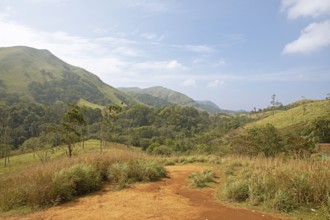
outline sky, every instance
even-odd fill
[[[81,67],[97,75],[105,82],[114,87],[137,87],[144,88],[154,86],[161,86],[181,92],[197,100],[211,100],[223,109],[240,110],[250,110],[268,107],[274,93],[278,102],[287,104],[303,98],[316,99],[324,99],[330,91],[330,0],[147,0],[0,0],[0,47],[21,45],[48,50],[61,59],[70,64]]]

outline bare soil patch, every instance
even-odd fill
[[[20,219],[29,220],[61,220],[65,219],[78,220],[92,220],[115,219],[127,220],[152,219],[170,220],[174,219],[205,220],[220,220],[273,220],[284,219],[267,214],[251,211],[253,210],[239,209],[225,206],[217,201],[214,195],[215,189],[211,188],[203,189],[192,189],[188,187],[188,175],[193,172],[199,172],[206,168],[200,165],[185,165],[183,166],[168,166],[169,177],[158,182],[138,184],[126,189],[118,191],[113,191],[109,185],[99,192],[56,207],[53,207],[43,211],[37,212],[24,216],[18,216],[5,218],[12,220]]]

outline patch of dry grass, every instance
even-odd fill
[[[264,206],[277,211],[284,212],[291,212],[297,210],[316,210],[321,217],[330,218],[330,161],[308,160],[286,160],[278,158],[259,158],[233,157],[226,160],[223,180],[225,180],[224,187],[220,189],[218,196],[230,201],[241,202],[246,202],[254,206]]]
[[[67,158],[59,158],[44,164],[32,165],[15,172],[9,173],[0,176],[0,211],[4,212],[16,209],[27,207],[34,209],[49,206],[56,205],[63,202],[71,200],[77,196],[92,192],[100,189],[102,182],[107,181],[113,181],[108,173],[112,173],[112,167],[116,164],[139,164],[142,166],[129,166],[127,171],[131,174],[134,173],[142,176],[139,180],[137,177],[136,181],[156,180],[166,175],[164,167],[156,163],[148,161],[144,155],[139,153],[121,150],[113,150],[111,151],[102,153],[92,153],[81,155],[71,159]],[[137,160],[142,162],[136,162]]]

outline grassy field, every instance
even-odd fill
[[[13,157],[10,163],[10,167],[2,168],[2,174],[0,174],[0,213],[10,212],[20,210],[34,210],[59,204],[63,202],[72,200],[78,196],[99,190],[104,182],[110,183],[117,189],[125,187],[131,183],[142,181],[153,181],[166,176],[166,171],[162,164],[155,161],[151,158],[137,150],[133,148],[117,144],[108,144],[101,153],[99,149],[98,141],[91,140],[87,141],[84,149],[80,146],[76,146],[75,155],[71,159],[66,156],[63,149],[60,149],[52,155],[52,157],[47,163],[40,163],[32,153],[19,155]]]
[[[330,113],[330,100],[320,100],[322,101],[307,102],[307,103],[285,111],[276,112],[274,115],[269,113],[265,118],[249,124],[244,127],[249,128],[255,126],[263,126],[267,124],[273,124],[276,128],[281,129],[294,128],[294,127],[298,128],[302,128],[310,122],[319,117],[329,117]]]
[[[98,105],[90,102],[86,100],[81,98],[78,102],[77,105],[79,106],[83,106],[88,107],[94,109],[103,109],[104,107],[105,106]]]
[[[231,205],[269,212],[284,214],[294,218],[303,219],[325,220],[330,218],[330,160],[325,161],[310,159],[254,158],[230,156],[222,157],[211,155],[198,155],[163,157],[152,157],[145,154],[138,149],[119,144],[110,143],[103,149],[103,153],[99,153],[99,140],[90,140],[85,143],[85,149],[79,144],[75,147],[73,159],[68,159],[65,153],[65,148],[59,149],[53,154],[49,162],[43,164],[31,153],[13,156],[9,168],[0,167],[0,212],[15,211],[23,209],[33,210],[59,204],[84,194],[98,190],[104,181],[110,182],[116,190],[125,187],[130,183],[138,181],[149,181],[156,180],[166,175],[163,165],[170,165],[194,163],[202,163],[207,165],[208,169],[198,173],[192,173],[189,178],[190,186],[194,188],[217,187],[217,196],[221,201]],[[215,173],[219,179],[215,182]]]
[[[0,159],[0,175],[5,173],[9,173],[26,166],[31,165],[36,165],[42,163],[39,157],[48,157],[48,160],[52,160],[58,158],[66,157],[66,147],[64,146],[62,147],[58,147],[48,152],[38,151],[34,153],[31,152],[27,153],[19,154],[16,152],[17,155],[10,157],[10,162],[6,168],[3,166],[4,162],[4,159]],[[97,140],[89,140],[85,142],[83,149],[82,143],[77,143],[74,148],[73,152],[73,156],[84,155],[82,154],[92,153],[100,151],[100,142]],[[125,145],[114,143],[106,143],[106,144],[103,150],[105,152],[109,152],[119,150],[125,151],[128,147]],[[140,148],[129,147],[130,151],[141,152]]]
[[[285,160],[278,158],[255,158],[253,159],[245,157],[229,157],[224,159],[221,166],[222,172],[222,183],[219,188],[217,195],[220,200],[255,209],[288,214],[299,219],[330,219],[330,161],[308,160]]]

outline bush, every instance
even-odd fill
[[[290,197],[288,192],[283,190],[278,190],[275,194],[272,207],[276,210],[286,212],[290,212],[296,209],[297,205]]]
[[[284,144],[283,143],[283,139],[278,130],[271,124],[267,124],[267,125],[259,127],[254,127],[247,129],[246,133],[240,134],[233,138],[231,142],[232,148],[232,153],[241,155],[256,156],[261,153],[268,157],[273,157],[282,152],[285,152]]]
[[[160,164],[154,161],[146,161],[134,159],[127,162],[121,163],[116,163],[110,166],[108,173],[108,177],[110,181],[116,184],[116,188],[120,189],[126,187],[130,183],[138,182],[143,181],[155,181],[161,178],[166,176],[166,171],[164,167]]]
[[[171,148],[165,145],[155,146],[156,145],[151,145],[147,150],[148,153],[151,153],[155,155],[170,156],[173,152]]]
[[[166,171],[164,167],[155,162],[136,158],[142,157],[140,154],[120,151],[114,151],[110,153],[86,155],[76,158],[51,161],[46,164],[28,167],[14,173],[0,176],[0,211],[8,211],[17,208],[27,207],[34,208],[56,205],[65,201],[72,200],[74,197],[95,191],[101,188],[102,181],[110,179],[114,182],[126,186],[127,183],[139,181],[153,181],[166,176]]]
[[[235,181],[227,183],[225,190],[225,194],[228,199],[239,202],[243,202],[247,200],[249,197],[249,186],[247,181],[243,180],[237,180],[239,181]]]
[[[208,184],[214,182],[215,182],[215,176],[216,178],[214,171],[210,170],[205,170],[200,173],[193,173],[188,177],[190,181],[190,185],[194,188],[200,188],[207,187]]]
[[[54,174],[60,179],[64,180],[64,183],[69,183],[69,187],[72,189],[73,195],[81,195],[95,191],[101,188],[101,179],[100,172],[94,167],[90,165],[82,164],[78,164],[76,165],[72,165],[74,166],[61,170],[58,174]]]
[[[318,208],[327,214],[330,209],[330,181],[330,161],[310,161],[298,159],[294,160],[284,160],[277,158],[270,159],[264,158],[241,158],[234,158],[232,163],[227,164],[228,171],[228,175],[236,175],[224,178],[226,182],[224,193],[218,195],[224,194],[226,199],[239,202],[246,201],[253,205],[264,205],[278,211],[287,212],[291,212],[297,209],[303,209]],[[236,165],[245,163],[248,165],[240,166]]]
[[[127,163],[126,162],[118,163],[115,163],[109,167],[108,175],[108,179],[112,182],[116,184],[116,188],[120,189],[125,187],[128,183],[129,177],[128,172],[129,174],[129,168]]]

